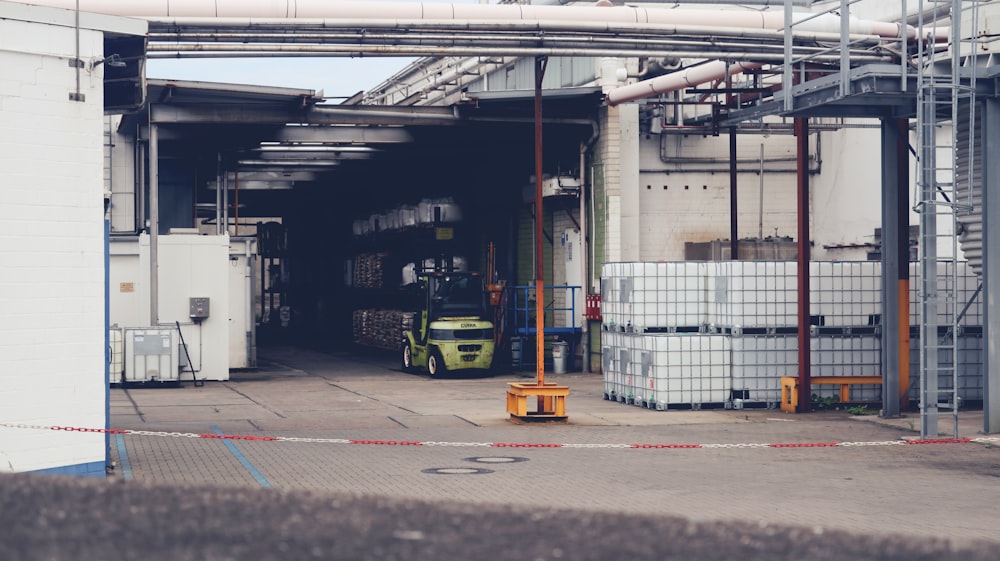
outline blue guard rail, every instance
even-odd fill
[[[578,323],[576,299],[580,286],[561,285],[563,286],[545,286],[543,290],[545,295],[544,306],[544,335],[561,339],[569,343],[568,370],[572,371],[578,335],[582,330],[582,326]],[[512,337],[518,337],[522,341],[528,337],[533,337],[537,334],[535,296],[536,286],[506,286],[507,319],[511,324]],[[525,348],[522,344],[516,361],[517,369],[523,369]],[[565,293],[565,298],[558,299],[566,306],[556,306],[556,294]],[[558,312],[569,312],[568,317]]]

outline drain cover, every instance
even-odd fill
[[[464,458],[465,461],[488,464],[494,464],[515,463],[528,461],[528,458],[520,457],[496,456],[488,456],[486,457],[476,457]]]
[[[422,470],[422,473],[448,475],[468,475],[493,473],[493,470],[481,468],[455,467],[451,467],[447,468],[430,468]]]

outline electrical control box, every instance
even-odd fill
[[[208,318],[210,314],[210,299],[207,297],[191,297],[189,300],[189,317],[195,321],[199,321]]]

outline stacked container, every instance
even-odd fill
[[[957,348],[958,364],[957,375],[959,387],[958,392],[959,399],[966,403],[982,401],[984,396],[983,379],[983,338],[981,333],[973,333],[957,337]],[[919,339],[913,337],[910,342],[910,381],[909,396],[914,402],[918,402],[920,398],[919,377]],[[950,352],[941,352],[938,357],[938,364],[943,369],[950,369],[952,357]],[[939,390],[947,390],[952,388],[952,379],[950,375],[946,376],[941,375],[938,379]]]
[[[607,330],[640,332],[651,331],[699,331],[706,322],[707,314],[707,303],[705,299],[705,288],[708,264],[701,262],[661,263],[613,263],[605,265],[605,275],[602,279],[602,315]]]
[[[958,322],[960,326],[982,326],[983,311],[982,304],[982,293],[979,289],[980,278],[972,271],[967,262],[958,262],[956,276],[956,287],[949,286],[951,277],[950,272],[951,265],[947,263],[939,263],[937,290],[943,292],[950,292],[954,293],[956,305],[955,313],[961,315]],[[910,263],[909,268],[910,281],[909,286],[909,296],[911,325],[919,325],[920,303],[920,263]],[[938,311],[938,322],[942,325],[949,325],[952,320],[952,315],[947,308],[941,307]]]
[[[602,304],[606,398],[663,409],[684,405],[716,404],[738,407],[755,404],[776,407],[780,400],[780,377],[798,375],[797,262],[736,262],[608,263],[602,269]],[[880,375],[881,371],[881,264],[877,262],[810,262],[811,371],[814,376]],[[955,314],[969,303],[960,323],[963,329],[959,345],[959,396],[964,400],[982,400],[981,336],[976,326],[982,322],[978,280],[965,263],[958,263]],[[881,385],[856,385],[851,388],[851,401],[875,401],[881,399]],[[837,386],[815,386],[812,393],[819,399],[839,397]],[[911,281],[911,318],[917,323],[918,286]],[[912,389],[917,386],[916,340],[911,370]],[[911,263],[911,278],[917,278],[917,266]],[[941,380],[941,388],[950,387],[951,378]],[[952,320],[944,310],[940,321]],[[941,362],[951,361],[950,355],[940,357]],[[710,337],[723,337],[723,344]]]
[[[602,353],[605,383],[605,398],[652,409],[685,408],[697,409],[704,405],[722,407],[729,401],[731,387],[730,366],[730,338],[720,335],[698,334],[604,332]]]
[[[730,261],[708,264],[708,321],[712,329],[725,333],[739,334],[743,330],[796,327],[797,323],[797,275],[796,263],[784,261],[774,262],[754,262]]]
[[[763,403],[775,408],[781,399],[780,377],[785,376],[796,376],[798,371],[797,340],[796,336],[778,335],[747,335],[740,337],[731,337],[731,384],[734,406],[750,403]]]
[[[877,325],[881,307],[881,262],[810,262],[810,315],[820,318],[817,322],[824,326],[843,327]]]
[[[693,409],[698,409],[703,405],[725,405],[730,398],[731,380],[730,371],[731,367],[730,338],[722,335],[692,334],[647,334],[642,338],[643,349],[640,354],[634,400],[637,405],[663,410],[676,406],[689,406]]]

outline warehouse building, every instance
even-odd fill
[[[149,56],[187,56],[192,50],[234,56],[390,49],[408,55],[447,33],[447,43],[371,90],[335,105],[311,90],[149,79],[140,101],[102,120],[108,230],[107,279],[86,296],[108,302],[111,353],[110,382],[226,380],[231,369],[255,366],[257,345],[278,341],[347,348],[361,344],[397,353],[412,313],[403,286],[421,266],[479,271],[507,287],[495,322],[505,328],[495,356],[517,368],[533,368],[535,281],[545,279],[546,349],[565,340],[574,367],[605,374],[609,398],[636,400],[635,388],[658,384],[651,360],[682,360],[677,333],[704,335],[707,355],[705,397],[664,386],[667,398],[638,399],[653,407],[759,401],[771,405],[782,399],[777,375],[735,387],[732,371],[748,372],[763,355],[733,353],[749,346],[780,356],[783,374],[808,384],[809,342],[831,353],[814,366],[821,375],[856,375],[842,357],[863,356],[852,365],[886,378],[858,389],[857,397],[880,399],[889,414],[908,398],[928,404],[926,430],[935,433],[936,404],[995,400],[982,360],[972,394],[945,380],[959,369],[938,367],[937,355],[965,351],[989,356],[990,289],[980,289],[986,188],[992,174],[977,133],[990,135],[995,101],[985,57],[978,89],[967,90],[971,76],[950,71],[948,53],[923,52],[950,22],[947,12],[896,14],[878,2],[855,3],[853,28],[829,12],[840,3],[797,2],[795,11],[817,15],[794,33],[775,34],[786,20],[782,8],[556,5],[425,6],[396,15],[413,25],[393,39],[372,36],[373,7],[305,7],[291,18],[251,4],[228,15],[176,5],[169,13],[107,1],[85,9],[138,17]],[[952,342],[929,355],[913,331],[946,334]],[[813,311],[798,305],[802,277],[814,278]],[[93,60],[142,59],[106,43]],[[952,175],[978,187],[942,203],[939,190],[960,190]],[[720,263],[734,258],[778,264],[723,270]],[[75,12],[10,4],[10,8],[74,18]],[[900,379],[913,346],[921,376]],[[928,101],[915,94],[933,76],[939,97]],[[937,154],[953,133],[969,150]],[[954,41],[959,61],[985,46]],[[253,34],[244,23],[215,18],[223,15],[258,17]],[[26,414],[15,421],[40,425],[64,422]],[[979,116],[972,126],[960,125],[951,110]],[[939,301],[925,290],[947,276]],[[773,30],[749,30],[751,12]],[[84,74],[90,80],[113,67],[104,62]],[[483,30],[497,24],[505,29],[484,43]],[[959,232],[970,245],[948,253]],[[926,398],[925,385],[951,392]],[[9,152],[28,162],[21,142]],[[26,311],[40,325],[61,324]],[[544,32],[544,46],[524,37]],[[750,312],[750,299],[770,305]],[[3,119],[14,118],[4,97]],[[22,216],[15,204],[0,211]],[[857,310],[842,304],[857,295]],[[17,471],[47,468],[13,464]],[[901,48],[899,33],[913,36]],[[965,216],[955,229],[951,214]]]

